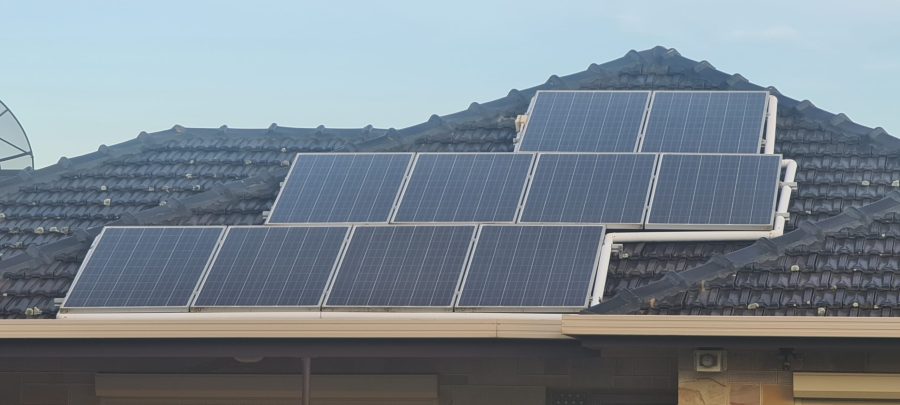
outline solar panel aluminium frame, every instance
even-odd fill
[[[660,153],[657,162],[656,174],[660,172],[663,160],[666,155],[683,155],[692,156],[696,155],[721,156],[777,156],[780,162],[774,185],[775,191],[773,195],[771,207],[771,215],[768,224],[763,225],[745,224],[675,224],[653,223],[649,222],[659,178],[654,176],[653,189],[650,199],[650,204],[646,212],[646,220],[644,229],[651,230],[708,230],[712,231],[719,230],[755,230],[766,231],[774,228],[774,222],[776,214],[776,206],[780,191],[779,186],[781,182],[783,157],[780,153],[775,155],[746,153],[740,154],[698,153],[667,153]]]
[[[763,139],[768,138],[770,134],[766,134],[766,123],[769,118],[770,98],[770,92],[766,90],[723,90],[719,91],[709,90],[659,90],[652,92],[648,106],[641,126],[641,130],[636,151],[644,153],[653,153],[690,154],[690,152],[686,153],[676,152],[654,152],[650,151],[646,152],[643,151],[646,134],[653,111],[652,112],[657,93],[765,93],[766,96],[762,113],[763,115],[760,125],[759,137],[757,141],[758,147],[758,151],[763,148]],[[711,152],[707,154],[724,154]],[[738,154],[748,154],[746,153],[735,153]]]
[[[354,225],[335,269],[326,287],[325,296],[322,302],[321,311],[326,312],[442,312],[452,312],[462,283],[467,271],[475,246],[480,226],[472,223],[446,223],[436,224],[414,223],[403,223],[401,224],[376,224]],[[354,235],[358,228],[381,227],[415,227],[417,226],[440,227],[472,227],[473,229],[457,282],[449,304],[445,306],[364,306],[360,305],[344,306],[329,306],[327,303]]]
[[[452,225],[466,225],[486,223],[517,223],[524,206],[527,189],[529,188],[536,166],[538,152],[525,151],[527,152],[426,152],[415,153],[411,167],[408,171],[390,218],[389,223],[398,225],[407,224],[414,224],[437,225],[443,224]],[[511,221],[495,221],[491,222],[473,221],[427,221],[423,222],[415,221],[397,221],[396,217],[405,196],[418,162],[420,155],[455,155],[457,154],[478,155],[531,155],[531,160],[529,170],[520,193],[516,211]]]
[[[295,155],[289,170],[283,181],[275,200],[263,225],[278,226],[312,225],[339,226],[350,226],[358,224],[389,224],[399,206],[400,195],[410,177],[413,164],[417,153],[413,152],[300,152]],[[301,157],[307,155],[326,155],[330,156],[341,155],[408,155],[410,158],[399,187],[386,221],[370,222],[278,222],[274,223],[270,222],[272,217],[281,199],[285,187],[289,181],[294,167]]]
[[[522,200],[522,206],[516,219],[515,223],[524,225],[531,224],[543,224],[544,226],[563,225],[601,225],[608,229],[643,229],[644,224],[649,217],[649,208],[659,169],[660,153],[648,152],[538,152],[535,160],[532,166],[532,171],[529,178],[525,194]],[[652,174],[647,188],[641,221],[640,223],[612,223],[590,222],[531,222],[523,221],[523,217],[526,203],[527,203],[542,155],[636,155],[634,154],[647,155],[654,155],[655,157]]]
[[[545,313],[576,312],[588,308],[594,287],[595,280],[598,275],[600,262],[601,249],[607,230],[605,225],[582,223],[584,224],[536,223],[523,223],[521,224],[487,224],[479,226],[476,232],[475,242],[470,251],[463,277],[454,296],[453,307],[455,312],[538,312]],[[495,306],[460,306],[459,304],[469,273],[482,231],[486,227],[502,227],[598,227],[603,228],[597,245],[591,274],[586,292],[584,304],[578,307],[541,306],[537,307]]]
[[[642,117],[636,137],[636,142],[632,152],[640,152],[643,135],[649,115],[652,104],[654,91],[648,90],[635,89],[633,90],[537,90],[531,99],[526,114],[529,118],[525,123],[520,133],[518,133],[514,143],[514,152],[546,153],[539,151],[522,151],[520,150],[531,121],[530,119],[539,94],[546,93],[592,92],[619,93],[633,92],[648,93],[644,108]],[[566,153],[629,153],[627,152],[583,152],[547,151],[547,153],[553,152]]]
[[[320,311],[325,299],[326,293],[330,287],[333,278],[336,274],[338,266],[341,261],[349,243],[352,225],[304,224],[294,225],[278,224],[273,226],[259,225],[243,225],[229,226],[221,238],[216,250],[208,264],[200,283],[191,299],[189,308],[191,312],[279,312],[284,311],[311,312]],[[236,228],[258,228],[262,229],[271,228],[346,228],[344,238],[333,263],[317,305],[303,306],[201,306],[196,303],[212,269],[212,265],[216,262],[230,231]]]
[[[226,226],[105,226],[94,240],[81,265],[60,307],[60,313],[137,313],[152,312],[159,313],[190,312],[191,305],[198,294],[201,283],[209,270],[213,258],[217,253],[224,240]],[[219,229],[220,233],[212,251],[209,256],[188,300],[188,304],[184,306],[148,307],[144,306],[124,307],[76,307],[70,308],[66,306],[73,291],[83,274],[83,269],[90,261],[96,249],[106,232],[109,228],[124,229],[171,228],[200,228]]]

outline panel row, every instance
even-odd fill
[[[108,227],[101,233],[84,262],[62,307],[63,311],[109,312],[126,311],[150,311],[154,312],[228,310],[392,310],[437,309],[469,311],[579,311],[587,305],[598,266],[599,252],[605,229],[599,226],[473,225],[386,225],[374,226],[206,227]]]
[[[538,91],[532,101],[518,151],[579,152],[660,152],[683,153],[759,153],[768,107],[769,92],[763,91]]]
[[[611,229],[770,229],[773,222],[781,157],[776,155],[740,154],[566,153],[389,153],[385,154],[300,154],[297,158],[268,219],[268,224],[404,223],[487,223],[602,224]]]

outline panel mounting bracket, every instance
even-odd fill
[[[621,258],[627,258],[628,254],[624,252],[623,245],[624,244],[618,243],[615,243],[611,244],[611,252]]]
[[[524,114],[519,114],[515,119],[515,126],[517,135],[516,139],[518,140],[520,139],[528,120],[529,116]]]

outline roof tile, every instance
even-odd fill
[[[524,113],[535,90],[553,88],[610,89],[762,89],[740,76],[720,72],[707,62],[695,62],[670,49],[659,47],[640,52],[632,51],[622,58],[568,76],[556,76],[536,87],[512,91],[504,98],[484,103],[474,103],[465,110],[404,129],[373,129],[289,128],[272,125],[264,129],[204,128],[176,128],[151,134],[145,133],[123,144],[101,147],[95,153],[63,160],[50,167],[0,179],[0,254],[0,317],[24,317],[28,308],[39,307],[44,317],[56,313],[52,298],[64,296],[87,246],[81,238],[90,238],[103,224],[123,223],[199,225],[216,224],[241,225],[262,223],[262,212],[270,209],[287,166],[295,153],[357,150],[486,152],[513,150],[516,115]],[[626,243],[621,256],[611,260],[606,300],[641,304],[629,313],[736,315],[779,315],[894,316],[900,282],[900,211],[869,209],[869,205],[900,189],[900,142],[883,132],[853,122],[845,116],[828,113],[807,102],[780,95],[776,151],[799,162],[798,191],[791,203],[788,230],[800,230],[765,246],[748,243]],[[263,178],[266,187],[248,193],[221,187],[233,183]],[[660,288],[664,285],[681,285],[687,280],[667,277],[672,274],[691,274],[706,269],[708,274],[675,289]],[[729,270],[730,260],[705,264],[709,259],[733,253],[738,266]],[[651,287],[655,295],[649,298],[633,292]],[[807,225],[844,213],[820,225]],[[768,248],[781,252],[778,258]]]

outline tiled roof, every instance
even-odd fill
[[[63,298],[92,239],[104,224],[259,224],[272,204],[291,157],[299,151],[512,151],[515,134],[514,118],[525,111],[536,89],[760,89],[740,76],[720,72],[707,62],[691,61],[672,50],[659,47],[640,52],[631,51],[624,57],[569,76],[551,76],[545,84],[525,90],[513,90],[505,97],[446,116],[434,116],[424,124],[402,129],[302,129],[273,126],[260,130],[175,128],[152,134],[143,133],[136,139],[77,158],[65,159],[48,168],[0,178],[0,291],[0,317],[54,316],[54,298]],[[590,311],[612,313],[815,315],[895,315],[900,292],[900,228],[895,191],[900,187],[900,141],[882,131],[855,124],[842,114],[834,115],[817,108],[807,101],[799,102],[768,88],[780,98],[776,151],[798,162],[798,192],[792,200],[788,231],[799,229],[773,241],[725,243],[625,243],[624,255],[611,261],[605,302]],[[843,213],[830,221],[818,222]]]

